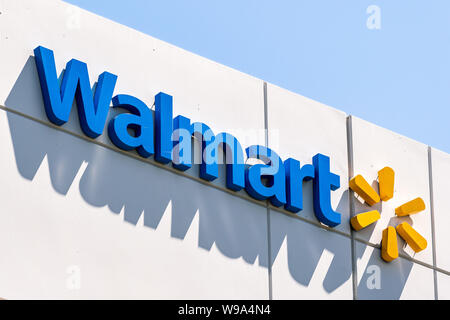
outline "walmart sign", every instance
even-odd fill
[[[113,144],[124,150],[136,150],[141,157],[146,158],[153,156],[155,161],[165,164],[171,163],[178,170],[184,171],[192,167],[192,137],[198,137],[202,143],[202,160],[200,164],[200,178],[209,181],[218,178],[219,146],[224,150],[226,161],[226,187],[234,191],[244,189],[252,197],[258,200],[268,199],[274,205],[295,213],[303,209],[302,182],[312,179],[315,215],[321,223],[334,227],[341,223],[341,215],[333,210],[331,204],[331,192],[340,187],[340,177],[330,171],[330,158],[322,154],[315,155],[311,164],[301,165],[298,160],[291,158],[284,161],[272,150],[264,146],[254,145],[245,149],[247,158],[255,158],[264,162],[249,166],[245,166],[243,150],[238,140],[230,134],[224,133],[215,134],[206,124],[198,122],[191,123],[190,119],[181,115],[173,118],[173,101],[171,96],[162,92],[156,95],[154,112],[142,101],[133,96],[125,94],[113,95],[117,76],[108,72],[100,73],[94,93],[91,87],[87,66],[84,62],[73,59],[67,63],[62,79],[58,79],[53,51],[39,45],[34,51],[46,113],[49,120],[59,127],[68,121],[74,99],[76,102],[81,129],[89,137],[94,139],[103,134],[111,103],[114,108],[123,110],[110,120],[107,127],[108,135]]]

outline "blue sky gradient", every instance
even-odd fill
[[[421,1],[415,0],[341,0],[279,0],[163,0],[65,0],[70,3],[205,57],[362,118],[386,128],[450,153],[450,0]],[[365,23],[371,15],[365,11],[371,4],[380,7],[380,29],[369,29]]]

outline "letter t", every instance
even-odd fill
[[[314,208],[315,214],[319,221],[331,227],[335,227],[341,223],[341,215],[333,210],[331,204],[331,191],[337,190],[340,186],[340,176],[330,172],[330,158],[322,154],[318,154],[313,157],[313,163],[315,171],[315,175],[313,184],[314,202]]]

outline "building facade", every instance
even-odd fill
[[[345,113],[186,51],[63,2],[51,0],[31,1],[0,0],[0,176],[3,182],[0,186],[0,297],[8,299],[385,299],[450,299],[450,235],[445,231],[450,224],[450,204],[447,200],[450,183],[450,155]],[[40,46],[53,50],[56,70],[61,80],[68,72],[67,64],[72,58],[86,63],[91,86],[105,70],[117,76],[113,93],[138,97],[154,112],[156,94],[163,92],[173,97],[173,116],[182,115],[194,121],[207,124],[215,133],[226,132],[237,138],[244,149],[255,144],[274,150],[282,160],[293,158],[304,164],[312,164],[316,153],[330,157],[330,171],[340,177],[340,187],[330,193],[330,206],[340,214],[340,224],[331,227],[321,222],[314,207],[315,190],[312,180],[303,182],[303,209],[296,214],[267,200],[257,199],[244,189],[230,190],[227,186],[225,166],[219,166],[218,177],[209,181],[202,178],[200,165],[180,171],[170,163],[161,163],[152,156],[144,157],[136,150],[125,150],[114,143],[105,129],[97,138],[88,137],[81,124],[75,103],[66,123],[57,124],[49,118],[34,50]],[[398,236],[399,257],[388,264],[381,257],[382,231],[403,221],[394,214],[397,207],[417,197],[423,198],[426,210],[405,218],[427,241],[428,246],[417,254]],[[349,190],[349,180],[359,173],[378,191],[378,171],[387,166],[395,171],[394,197],[370,207]],[[374,209],[380,212],[381,218],[374,224],[357,232],[350,225],[351,216]],[[110,113],[105,123],[109,123],[114,114]],[[248,168],[252,159],[245,159]]]

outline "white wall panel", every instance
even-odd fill
[[[439,272],[437,272],[437,281],[438,299],[441,300],[450,300],[450,276],[446,274]]]
[[[448,231],[450,226],[450,204],[449,200],[450,180],[450,155],[435,149],[432,149],[431,153],[432,165],[433,196],[434,202],[434,214],[436,249],[436,266],[450,272],[450,235]]]
[[[357,299],[364,300],[430,300],[434,299],[434,285],[433,270],[411,261],[400,257],[389,263],[384,262],[381,258],[381,253],[379,249],[368,246],[356,241],[356,253],[360,258],[357,262],[357,272],[358,278],[357,295]]]
[[[0,185],[0,270],[0,297],[9,299],[26,298],[102,298],[264,299],[268,298],[267,217],[265,208],[226,193],[99,146],[17,115],[0,111],[0,175],[3,181]],[[81,273],[81,281],[79,290],[72,290],[74,275],[69,273],[78,269]]]
[[[350,239],[311,224],[278,212],[270,211],[271,241],[272,277],[273,299],[352,299],[353,295],[352,286],[351,246]]]
[[[301,165],[312,164],[312,159],[318,152],[330,157],[330,167],[332,172],[340,176],[340,188],[335,191],[331,191],[332,207],[341,214],[341,224],[334,229],[350,234],[349,222],[348,181],[348,164],[346,126],[346,115],[342,112],[268,83],[267,93],[268,112],[269,146],[280,155],[283,161],[290,157],[299,160]],[[304,209],[296,214],[312,222],[319,223],[314,214],[313,206],[312,181],[303,182]]]
[[[353,139],[354,175],[361,174],[366,180],[378,193],[378,171],[387,166],[391,167],[395,172],[394,197],[388,201],[383,201],[371,207],[355,198],[355,214],[376,209],[380,211],[382,217],[377,223],[355,233],[357,238],[376,244],[380,244],[383,230],[389,225],[396,227],[399,223],[405,221],[412,225],[418,232],[426,238],[428,245],[426,249],[416,254],[408,248],[404,248],[405,242],[399,238],[399,251],[404,254],[408,254],[419,260],[432,265],[432,241],[428,162],[428,155],[427,146],[358,118],[352,116]],[[396,217],[395,208],[419,196],[425,201],[426,210],[408,217]]]

